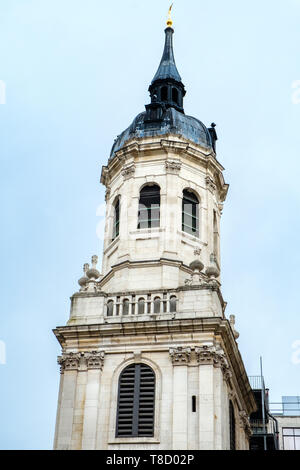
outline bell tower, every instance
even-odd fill
[[[97,268],[98,256],[92,257],[92,265],[84,264],[84,275],[79,279],[80,290],[72,296],[70,317],[66,326],[58,327],[53,331],[63,349],[58,361],[61,367],[61,376],[54,448],[59,449],[187,449],[248,449],[250,430],[248,418],[256,406],[238,347],[234,316],[227,319],[221,289],[220,220],[228,189],[223,176],[224,169],[217,159],[215,124],[208,128],[199,120],[184,113],[183,100],[186,92],[174,60],[172,22],[169,18],[165,32],[165,44],[161,62],[149,88],[151,101],[126,130],[115,140],[107,165],[102,168],[101,182],[106,188],[106,221],[101,274]]]

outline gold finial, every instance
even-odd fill
[[[167,26],[170,27],[172,27],[173,23],[173,22],[171,18],[171,12],[173,5],[173,3],[172,3],[169,9],[168,14]]]

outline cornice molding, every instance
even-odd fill
[[[256,405],[245,368],[228,320],[220,317],[194,318],[166,320],[140,321],[125,323],[108,323],[89,325],[79,325],[59,327],[53,330],[57,338],[63,349],[79,343],[85,343],[92,339],[97,342],[101,339],[108,345],[107,339],[115,337],[122,338],[123,341],[130,341],[130,337],[143,336],[147,337],[161,335],[169,335],[173,338],[175,334],[188,335],[195,333],[211,333],[222,340],[222,348],[226,353],[226,359],[231,368],[232,378],[228,376],[234,385],[234,389],[239,390],[239,399],[241,403],[241,409],[247,410],[248,414],[256,410]],[[220,359],[220,363],[226,373],[226,363]],[[107,347],[105,352],[108,353]]]
[[[224,167],[218,161],[214,152],[210,149],[198,146],[190,141],[183,139],[178,141],[178,136],[171,134],[167,134],[163,138],[159,137],[143,138],[139,139],[135,137],[131,140],[109,160],[107,166],[102,166],[101,183],[107,186],[113,181],[112,174],[118,171],[122,171],[122,166],[133,166],[135,157],[144,152],[148,154],[155,152],[164,151],[168,157],[170,153],[179,155],[183,155],[198,162],[201,161],[205,169],[209,170],[211,174],[217,174],[217,186],[220,196],[221,203],[225,200],[229,185],[225,183],[223,175]],[[171,167],[166,167],[167,172],[179,170]]]

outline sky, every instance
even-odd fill
[[[60,370],[55,361],[61,350],[51,330],[67,323],[70,306],[69,298],[78,288],[77,281],[82,274],[82,266],[94,254],[101,256],[102,246],[99,227],[103,220],[104,187],[99,184],[101,166],[106,164],[114,140],[131,122],[149,100],[147,89],[157,69],[163,49],[165,22],[169,5],[168,0],[116,0],[110,3],[99,0],[2,0],[0,21],[0,189],[2,202],[1,261],[0,372],[0,449],[52,449]],[[207,2],[196,0],[175,0],[173,16],[175,33],[174,40],[176,63],[187,90],[184,111],[209,125],[216,121],[218,135],[217,158],[225,168],[224,178],[230,186],[221,224],[222,290],[224,298],[228,303],[226,315],[235,314],[239,347],[249,375],[259,375],[259,359],[262,355],[266,385],[270,388],[270,402],[280,401],[282,395],[300,395],[300,310],[299,306],[300,152],[300,0],[253,0],[249,2],[234,0]]]

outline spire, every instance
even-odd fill
[[[183,106],[183,97],[185,96],[186,92],[180,76],[176,66],[173,48],[173,37],[174,31],[172,27],[173,22],[171,18],[171,14],[172,4],[170,8],[167,23],[167,27],[165,30],[165,43],[162,58],[158,69],[153,79],[149,88],[151,99],[151,104],[146,106],[147,112],[147,120],[152,121],[162,120],[164,111],[169,108],[174,108],[179,112],[184,113]]]
[[[173,45],[173,36],[174,30],[170,27],[165,28],[165,44],[162,58],[157,72],[152,81],[152,84],[157,80],[167,79],[170,78],[177,81],[177,82],[181,82],[181,78],[177,69],[174,56]]]

